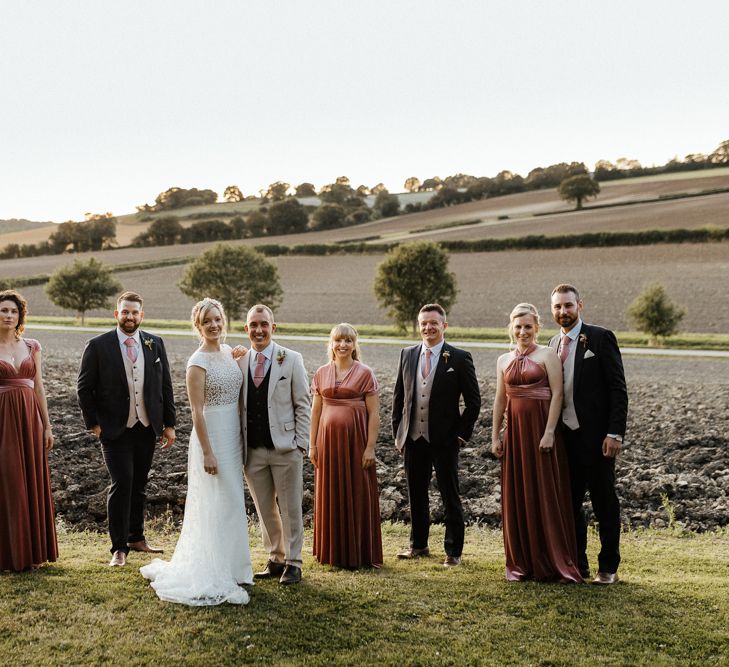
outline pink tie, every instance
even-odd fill
[[[265,364],[266,358],[264,354],[259,352],[256,358],[256,365],[254,370],[253,381],[255,386],[259,387],[263,381],[265,377]]]
[[[424,378],[426,378],[430,375],[431,369],[431,359],[432,351],[427,347],[425,351],[424,372]]]
[[[138,353],[136,348],[136,344],[133,338],[129,337],[123,342],[127,348],[127,356],[133,364],[135,363],[138,357]]]
[[[569,354],[569,345],[571,340],[569,336],[563,333],[561,340],[561,345],[560,358],[563,364],[567,358]]]

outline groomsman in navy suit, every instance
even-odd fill
[[[598,522],[601,548],[598,558],[598,572],[592,583],[606,585],[613,584],[618,580],[617,571],[620,560],[619,543],[621,527],[619,502],[615,487],[615,459],[621,450],[627,422],[628,398],[622,360],[615,335],[608,329],[584,323],[581,319],[583,304],[577,289],[570,284],[559,284],[551,293],[551,308],[554,320],[560,327],[560,333],[548,343],[557,351],[563,363],[564,401],[562,420],[570,471],[572,498],[578,548],[578,564],[584,579],[590,578],[590,571],[586,553],[587,539],[587,525],[583,507],[585,492],[589,490],[592,507]]]
[[[464,516],[459,493],[458,466],[459,446],[470,439],[480,409],[481,397],[471,353],[445,343],[444,336],[447,325],[445,310],[438,304],[426,304],[421,309],[417,318],[423,343],[401,350],[396,383],[393,395],[392,428],[396,445],[404,457],[411,517],[410,548],[398,554],[398,558],[409,559],[429,555],[428,541],[430,521],[428,490],[434,468],[445,511],[444,567],[460,566],[464,537]],[[460,411],[460,398],[464,399],[465,409]]]
[[[124,566],[129,550],[155,553],[163,551],[147,544],[144,533],[145,490],[156,444],[160,439],[163,449],[171,446],[175,439],[175,406],[168,360],[162,339],[139,329],[144,316],[142,297],[134,292],[124,292],[118,299],[114,315],[118,327],[88,341],[82,357],[77,384],[77,394],[86,427],[100,440],[104,459],[112,481],[108,495],[107,506],[112,557],[110,566]]]

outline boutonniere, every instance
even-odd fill
[[[581,333],[579,336],[579,341],[585,349],[587,347],[588,339],[586,335],[587,334]]]
[[[153,339],[149,338],[145,338],[147,339],[143,339],[143,344],[151,351],[153,347],[154,343]]]
[[[286,354],[285,350],[281,349],[280,349],[277,354],[276,359],[279,366],[281,366],[285,360]]]
[[[450,353],[448,350],[445,350],[442,354],[444,360],[446,365],[447,365],[449,361]]]

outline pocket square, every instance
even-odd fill
[[[157,364],[155,363],[160,363],[161,361],[161,359],[159,358],[157,358],[154,363]]]
[[[449,368],[446,372],[448,373],[453,372],[455,372],[455,369],[453,368]]]
[[[586,350],[583,358],[586,359],[590,358],[595,356],[595,355],[590,349]]]

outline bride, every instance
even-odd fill
[[[222,305],[214,299],[205,298],[193,307],[191,320],[200,340],[200,346],[187,363],[187,387],[193,422],[188,455],[188,489],[181,533],[171,561],[156,559],[140,569],[162,600],[195,606],[214,605],[222,603],[248,604],[249,594],[239,585],[254,583],[249,549],[242,469],[242,452],[238,401],[242,380],[241,370],[232,356],[230,346],[220,343],[225,334],[226,320]]]

